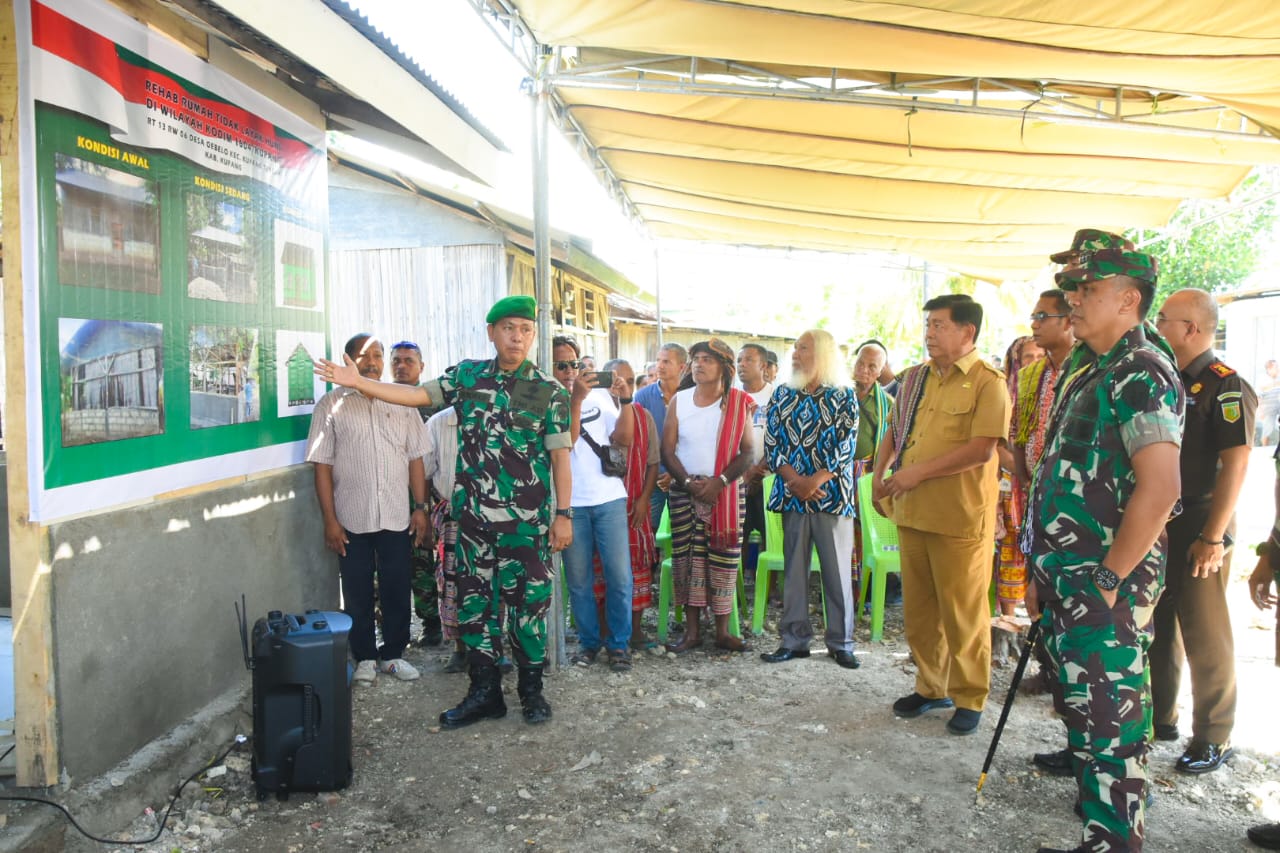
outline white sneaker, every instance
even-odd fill
[[[358,662],[353,677],[355,682],[365,684],[372,684],[375,680],[377,673],[377,663],[373,660],[364,660]]]
[[[379,662],[378,667],[381,672],[393,675],[399,680],[406,681],[417,680],[420,676],[419,671],[405,660],[401,659],[394,659],[392,660]]]

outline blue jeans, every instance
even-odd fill
[[[407,529],[400,531],[382,530],[370,533],[347,533],[346,556],[338,556],[344,610],[352,619],[352,628],[349,635],[349,648],[355,661],[400,659],[409,641],[411,592],[410,583],[411,539]],[[383,644],[381,648],[376,647],[374,616],[374,574],[378,578],[378,595],[381,603]]]
[[[652,528],[656,535],[659,528],[663,511],[667,504],[667,492],[655,488],[651,496],[650,504],[650,508]]]
[[[598,649],[601,645],[601,631],[593,589],[593,552],[600,553],[606,588],[605,608],[608,634],[603,644],[610,650],[622,650],[628,647],[631,631],[632,580],[626,499],[617,500],[589,507],[574,507],[573,542],[562,554],[573,613],[581,646],[587,649]]]

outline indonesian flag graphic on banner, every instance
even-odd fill
[[[31,3],[33,81],[35,99],[100,119],[109,126],[111,138],[127,146],[169,150],[209,170],[253,178],[283,189],[308,182],[298,174],[318,167],[317,149],[323,139],[315,139],[315,146],[197,85],[159,67],[95,31],[36,0]]]

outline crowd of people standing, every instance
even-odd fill
[[[664,567],[658,532],[668,530],[673,604],[685,609],[685,630],[663,650],[679,656],[710,642],[728,654],[749,648],[732,621],[739,580],[768,529],[768,512],[781,514],[783,575],[777,649],[759,655],[769,665],[811,656],[810,565],[817,554],[828,658],[847,670],[861,666],[854,649],[854,593],[862,563],[858,516],[875,511],[893,520],[899,537],[904,628],[916,670],[914,688],[891,706],[899,718],[951,709],[947,731],[960,736],[978,731],[990,686],[992,607],[1011,616],[1021,607],[1045,629],[1041,662],[1066,730],[1065,748],[1033,757],[1044,770],[1076,778],[1083,850],[1140,850],[1149,795],[1147,753],[1151,740],[1180,738],[1176,699],[1184,658],[1190,667],[1194,700],[1189,742],[1175,767],[1189,774],[1212,772],[1230,757],[1236,686],[1225,587],[1232,552],[1233,514],[1252,438],[1257,398],[1244,380],[1212,354],[1217,304],[1200,290],[1174,292],[1150,320],[1158,271],[1156,259],[1116,235],[1086,228],[1053,261],[1064,267],[1029,312],[1032,335],[1009,346],[1003,373],[979,355],[983,307],[968,295],[939,295],[924,304],[927,361],[893,374],[884,344],[870,339],[847,353],[821,328],[797,337],[788,379],[777,379],[777,356],[756,343],[734,351],[721,339],[666,345],[638,372],[624,359],[588,366],[576,340],[556,337],[548,371],[530,362],[537,313],[531,297],[506,297],[487,314],[493,357],[463,362],[420,384],[421,360],[381,383],[382,344],[365,334],[348,341],[344,363],[319,361],[316,373],[339,386],[318,403],[308,444],[328,546],[338,554],[358,681],[419,676],[405,660],[412,591],[427,643],[455,642],[448,671],[468,670],[471,685],[460,703],[439,716],[447,730],[506,715],[502,671],[516,667],[522,714],[532,724],[552,719],[542,688],[554,552],[561,554],[578,644],[571,663],[628,672],[635,652],[656,648],[642,620]],[[1258,607],[1273,605],[1265,552],[1250,584]],[[1250,837],[1280,850],[1280,827],[1258,827]],[[871,506],[859,505],[857,481],[871,477]],[[381,605],[382,646],[376,645],[374,608]],[[413,343],[391,348],[412,363]]]

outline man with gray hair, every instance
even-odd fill
[[[658,437],[663,434],[667,408],[678,389],[688,358],[687,350],[681,345],[673,342],[664,344],[659,350],[657,362],[657,381],[649,384],[636,392],[634,399],[636,405],[646,410],[652,415]],[[671,477],[660,464],[657,487],[652,494],[650,503],[651,523],[654,530],[658,529],[663,511],[667,502],[667,492]]]
[[[1212,346],[1218,323],[1217,303],[1209,293],[1196,289],[1182,289],[1170,295],[1157,313],[1156,326],[1173,350],[1187,395],[1186,418],[1180,455],[1182,513],[1167,522],[1168,546],[1164,591],[1156,605],[1153,619],[1154,635],[1150,652],[1155,737],[1161,740],[1178,739],[1178,696],[1184,658],[1190,667],[1193,702],[1191,742],[1176,764],[1178,770],[1193,774],[1215,771],[1232,753],[1229,740],[1233,726],[1236,698],[1233,637],[1226,597],[1235,506],[1247,470],[1257,399],[1253,390],[1234,370],[1215,357]]]
[[[766,414],[765,458],[776,475],[767,508],[783,514],[784,585],[783,612],[779,622],[780,646],[775,652],[760,655],[765,662],[778,663],[810,656],[809,643],[813,633],[809,618],[808,585],[813,550],[817,549],[825,595],[826,644],[830,657],[843,668],[856,669],[861,665],[853,652],[854,611],[850,567],[854,538],[854,498],[853,457],[858,424],[857,397],[844,379],[839,350],[829,332],[810,329],[797,338],[792,359],[792,380],[775,391]]]

